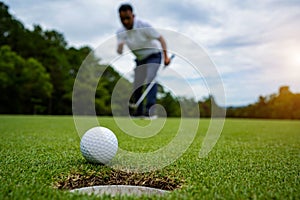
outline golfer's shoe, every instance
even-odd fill
[[[149,120],[154,120],[158,118],[158,115],[152,115],[150,116],[145,116],[144,119]]]
[[[144,115],[144,119],[153,120],[158,118],[158,115],[156,115],[147,113]]]

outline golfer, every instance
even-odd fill
[[[135,104],[141,96],[143,92],[143,84],[149,85],[155,77],[160,66],[163,54],[164,64],[167,65],[170,63],[170,59],[167,54],[167,50],[166,43],[163,37],[148,23],[142,20],[135,17],[132,6],[129,4],[122,4],[119,8],[119,15],[121,22],[123,26],[117,32],[117,40],[118,44],[117,51],[120,54],[122,54],[125,43],[135,56],[136,58],[136,66],[135,70],[132,100]],[[133,114],[135,116],[150,116],[154,115],[151,108],[151,113],[149,113],[150,109],[156,102],[157,85],[156,82],[147,95],[146,99],[147,101],[146,106],[146,110],[144,110],[144,106],[142,102]]]

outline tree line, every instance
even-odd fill
[[[294,93],[290,91],[288,86],[281,86],[279,89],[278,94],[273,94],[266,96],[259,96],[258,100],[254,103],[247,106],[239,107],[233,107],[227,108],[227,116],[235,118],[248,118],[283,119],[300,119],[300,94]]]
[[[72,94],[71,95],[74,79],[82,61],[88,54],[92,50],[88,47],[84,47],[77,49],[72,47],[68,48],[65,40],[62,34],[55,31],[45,31],[38,25],[34,25],[33,30],[26,29],[22,23],[16,19],[9,13],[8,8],[4,3],[0,2],[0,89],[1,93],[0,104],[0,112],[14,114],[71,114],[71,109],[70,105]]]
[[[0,110],[0,114],[36,114],[59,115],[68,115],[72,114],[72,101],[87,102],[92,102],[95,97],[92,107],[88,104],[82,108],[81,114],[89,114],[89,110],[95,110],[97,115],[117,115],[124,116],[128,115],[128,108],[127,103],[133,84],[123,77],[111,66],[101,63],[101,59],[94,55],[92,50],[89,46],[84,46],[79,48],[69,47],[63,35],[55,30],[44,30],[38,25],[34,25],[32,30],[27,29],[22,23],[9,13],[9,7],[0,1]],[[273,94],[266,97],[260,96],[256,103],[241,107],[231,107],[227,108],[226,117],[233,117],[258,118],[300,119],[300,94],[294,94],[289,91],[288,87],[281,87],[279,94]],[[211,117],[212,106],[216,109],[223,112],[226,109],[217,105],[214,99],[211,95],[200,101],[183,97],[176,97],[169,92],[164,90],[163,86],[159,85],[159,93],[158,104],[162,105],[168,117]],[[83,80],[78,89],[76,94],[72,94],[75,81],[81,66],[87,67],[88,70],[82,76]],[[115,92],[118,98],[112,101],[112,94],[117,83],[121,88]],[[93,80],[98,82],[96,89],[93,88]],[[94,96],[86,95],[90,92],[94,92]],[[97,75],[101,74],[100,81]],[[162,112],[160,108],[157,112]]]

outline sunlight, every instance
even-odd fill
[[[289,73],[293,76],[299,76],[300,72],[300,49],[297,49],[293,48],[292,50],[291,48],[287,56],[287,60],[288,64],[287,68]]]
[[[300,51],[296,52],[297,51],[291,53],[291,64],[294,65],[299,69],[300,69]]]

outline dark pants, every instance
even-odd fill
[[[162,58],[161,53],[155,53],[157,54],[153,54],[146,58],[140,61],[136,60],[136,64],[134,80],[134,86],[133,91],[134,89],[133,97],[133,101],[136,103],[139,99],[143,93],[144,89],[144,86],[148,86],[154,79],[160,66]],[[146,100],[147,100],[146,107],[146,114],[149,114],[149,110],[156,102],[157,88],[157,84],[155,83],[154,85],[147,95]],[[144,105],[142,102],[138,107],[136,111],[135,115],[144,115]]]

